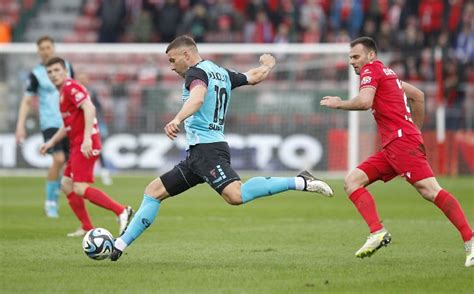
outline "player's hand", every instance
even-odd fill
[[[335,109],[339,108],[340,104],[342,100],[340,97],[336,96],[324,96],[320,102],[320,105]]]
[[[47,141],[46,143],[41,144],[40,149],[40,153],[41,155],[45,155],[49,149],[53,147],[54,146],[51,141]]]
[[[167,124],[164,128],[166,135],[172,140],[173,140],[178,136],[176,135],[180,132],[180,128],[179,126],[181,122],[180,123],[179,119],[175,118]]]
[[[92,147],[92,139],[90,138],[85,138],[82,143],[81,146],[81,152],[84,156],[84,157],[88,158],[92,156],[93,156]]]
[[[17,144],[21,145],[26,137],[26,131],[24,127],[22,129],[21,127],[16,129],[16,135],[15,133],[16,139],[16,144]]]
[[[275,66],[276,62],[274,57],[272,55],[268,54],[263,54],[262,56],[261,54],[259,61],[261,65],[267,66],[271,69]]]

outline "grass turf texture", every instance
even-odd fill
[[[365,224],[342,191],[343,181],[330,181],[336,192],[336,198],[328,199],[301,192],[291,192],[255,201],[239,207],[231,207],[206,185],[200,185],[180,196],[163,202],[156,222],[127,251],[117,263],[89,260],[82,251],[80,238],[67,238],[65,234],[79,227],[65,199],[61,195],[60,219],[47,219],[42,212],[44,182],[42,178],[13,177],[0,179],[0,293],[145,293],[311,293],[325,291],[329,292],[438,293],[472,293],[474,282],[474,268],[464,268],[465,255],[463,245],[458,233],[438,209],[418,196],[413,188],[402,180],[396,180],[387,184],[378,183],[370,187],[385,225],[393,235],[393,244],[381,250],[372,257],[362,260],[355,258],[354,253],[364,243],[368,232]],[[144,188],[152,177],[116,177],[112,187],[100,187],[120,202],[129,204],[138,209]],[[440,183],[459,199],[471,223],[474,224],[474,178],[442,178]],[[114,215],[87,203],[94,226],[107,228],[116,236],[118,228]]]

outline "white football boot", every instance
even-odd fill
[[[67,234],[67,237],[82,237],[88,232],[86,231],[81,228],[80,228],[75,231]]]
[[[117,219],[119,223],[119,236],[121,236],[124,232],[126,229],[128,225],[131,220],[132,216],[134,212],[132,208],[129,206],[128,205],[118,217]]]
[[[466,267],[470,267],[474,266],[474,237],[469,241],[465,242],[466,259],[465,264]]]
[[[382,229],[373,233],[368,236],[367,240],[363,246],[355,253],[355,256],[360,258],[369,257],[373,255],[377,250],[391,243],[391,234],[384,228],[382,228]]]
[[[333,197],[334,193],[331,187],[325,182],[315,177],[309,172],[305,170],[303,171],[296,176],[301,177],[305,180],[305,187],[304,191],[306,191],[318,193],[328,197]]]

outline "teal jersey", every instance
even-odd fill
[[[42,63],[34,67],[29,77],[27,88],[25,92],[25,96],[37,96],[39,101],[39,118],[41,131],[50,128],[60,128],[63,124],[61,114],[59,108],[59,93],[53,83],[49,80],[46,68]],[[73,77],[73,71],[71,65],[66,62],[66,66],[68,70],[70,77]]]
[[[189,147],[198,144],[220,142],[225,141],[224,132],[226,114],[228,112],[231,99],[231,90],[237,87],[247,84],[247,79],[245,75],[228,70],[208,60],[204,60],[192,67],[186,72],[182,98],[184,102],[189,99],[190,89],[195,82],[207,85],[207,90],[203,104],[198,111],[184,121],[187,143]]]

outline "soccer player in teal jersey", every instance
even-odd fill
[[[59,94],[56,88],[49,79],[44,65],[49,58],[53,57],[55,53],[54,46],[54,40],[48,36],[43,36],[38,39],[36,43],[41,63],[34,67],[29,77],[28,85],[20,105],[16,130],[16,138],[17,144],[21,144],[26,136],[25,122],[32,106],[34,97],[39,98],[39,116],[40,126],[45,142],[53,136],[62,125],[62,118],[59,109]],[[48,151],[52,156],[53,162],[48,171],[46,186],[46,199],[44,208],[47,216],[54,218],[58,217],[58,200],[60,189],[60,175],[61,169],[65,162],[69,147],[67,137]],[[71,78],[74,74],[71,65],[68,62],[67,67]]]
[[[152,224],[157,215],[161,202],[169,197],[177,195],[198,184],[206,182],[231,205],[239,205],[260,198],[290,190],[296,190],[316,192],[326,196],[333,196],[333,190],[324,182],[317,179],[306,170],[295,177],[284,178],[274,177],[253,177],[243,184],[238,175],[231,166],[229,147],[224,137],[224,128],[226,115],[228,111],[231,98],[231,90],[244,85],[256,85],[266,78],[275,65],[275,58],[268,54],[263,54],[260,58],[260,66],[252,69],[243,74],[228,70],[208,60],[203,60],[200,56],[194,40],[188,36],[180,36],[170,43],[166,51],[173,71],[182,76],[185,80],[182,91],[183,106],[174,119],[167,124],[164,129],[166,134],[171,140],[175,139],[180,131],[180,126],[183,121],[188,143],[187,157],[168,172],[157,178],[146,187],[143,200],[139,209],[122,236],[117,239],[111,257],[112,262],[118,260],[124,250]]]

